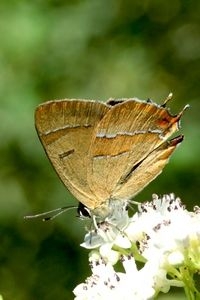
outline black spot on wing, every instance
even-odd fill
[[[71,149],[67,151],[59,154],[59,158],[61,159],[65,159],[63,158],[67,157],[75,152],[75,150],[73,149]]]

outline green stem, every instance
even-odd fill
[[[195,285],[194,281],[193,276],[187,267],[181,267],[180,270],[180,272],[182,276],[182,280],[184,283],[184,287],[185,293],[187,297],[188,300],[195,300],[200,299],[200,294],[196,288]]]

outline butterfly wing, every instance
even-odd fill
[[[57,173],[65,185],[74,196],[85,205],[90,208],[94,208],[93,200],[94,196],[88,184],[87,174],[88,162],[89,159],[88,154],[94,129],[109,109],[110,107],[100,102],[92,101],[74,100],[49,101],[37,107],[35,114],[35,123],[38,134],[44,148],[49,158]]]
[[[184,136],[180,135],[174,139],[167,141],[163,143],[157,148],[151,152],[148,156],[131,169],[130,172],[123,177],[123,180],[118,183],[111,197],[115,199],[128,199],[132,197],[138,193],[161,173],[163,169],[168,162],[171,155],[176,148],[178,144],[182,142]]]
[[[142,189],[160,173],[178,143],[172,142],[166,142],[167,138],[176,131],[178,130],[180,116],[171,116],[166,108],[157,105],[153,103],[143,102],[136,99],[127,99],[120,103],[120,101],[109,110],[98,124],[93,134],[93,142],[91,143],[90,156],[91,157],[89,170],[88,181],[97,201],[96,206],[102,205],[104,199],[115,198],[121,199],[132,197]]]

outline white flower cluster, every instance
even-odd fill
[[[98,224],[98,228],[94,229],[85,236],[83,247],[92,249],[89,260],[91,265],[92,275],[85,282],[78,285],[74,290],[75,300],[122,299],[135,299],[139,300],[154,299],[159,292],[168,292],[171,286],[183,287],[188,299],[200,299],[200,292],[196,286],[192,276],[200,272],[200,207],[195,207],[193,212],[186,211],[179,198],[174,197],[174,193],[160,198],[156,195],[153,195],[153,200],[142,204],[138,204],[138,211],[130,218],[124,205],[118,205],[113,214],[104,221]],[[122,272],[116,271],[117,267],[121,267]],[[199,288],[200,283],[196,283]]]

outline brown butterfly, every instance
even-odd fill
[[[134,98],[126,99],[111,99],[104,103],[99,101],[76,99],[66,99],[46,102],[38,106],[35,113],[35,123],[38,134],[47,155],[63,183],[74,196],[95,215],[103,217],[109,214],[115,201],[123,201],[131,198],[139,192],[159,174],[167,163],[172,153],[183,139],[183,134],[169,140],[167,139],[179,129],[179,122],[185,108],[178,114],[172,117],[165,105],[172,96],[171,93],[161,106],[150,101],[142,101]]]

